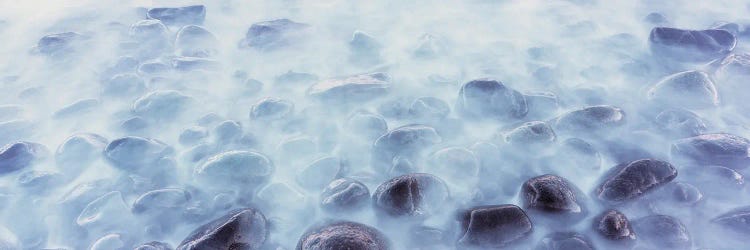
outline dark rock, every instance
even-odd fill
[[[542,175],[527,180],[522,186],[519,196],[523,207],[530,213],[537,213],[542,216],[553,218],[556,220],[577,221],[586,216],[588,212],[585,202],[586,197],[580,190],[567,180],[561,177],[553,175]]]
[[[523,210],[517,206],[513,205],[493,205],[489,206],[484,206],[474,207],[459,214],[459,220],[461,224],[461,232],[457,244],[464,247],[485,249],[490,248],[502,248],[518,242],[526,238],[532,233],[533,229],[532,222]]]
[[[621,203],[634,200],[674,180],[677,176],[677,169],[669,163],[664,161],[653,159],[643,159],[617,165],[609,170],[602,178],[600,183],[594,192],[598,199],[607,203]]]
[[[381,212],[394,217],[406,216],[413,217],[427,217],[439,210],[449,198],[449,194],[448,189],[444,181],[433,175],[421,173],[415,173],[399,176],[380,184],[373,194],[373,204],[377,212]]]
[[[389,240],[378,230],[366,225],[354,222],[337,222],[323,226],[316,227],[309,230],[301,237],[296,247],[296,250],[337,250],[341,249],[372,250],[387,250],[391,248]]]
[[[593,226],[594,229],[597,234],[609,240],[618,242],[627,245],[635,244],[636,236],[628,219],[624,214],[619,211],[611,209],[604,212],[595,218]]]
[[[461,88],[455,110],[464,116],[474,118],[481,118],[485,117],[502,120],[509,119],[519,119],[524,117],[528,112],[528,106],[525,97],[519,92],[507,86],[499,81],[491,79],[477,79],[464,84]]]
[[[692,164],[705,165],[718,165],[728,167],[734,169],[745,169],[750,163],[750,156],[748,152],[750,149],[750,140],[736,135],[723,133],[718,133],[714,134],[705,134],[693,137],[678,140],[673,143],[671,147],[671,154],[673,159],[677,162],[684,163],[688,165]]]
[[[248,250],[256,250],[261,248],[267,240],[269,236],[269,225],[265,217],[259,210],[249,208],[235,210],[196,229],[185,238],[176,249],[179,250],[227,249]]]
[[[737,40],[735,36],[731,33],[724,30],[711,29],[705,30],[686,30],[674,28],[661,27],[657,27],[651,30],[649,38],[649,42],[652,53],[657,56],[685,62],[707,62],[712,60],[721,58],[731,52],[735,47]]]
[[[45,158],[49,155],[49,150],[44,145],[31,142],[20,141],[5,145],[4,147],[0,148],[0,175],[8,174],[28,167]]]

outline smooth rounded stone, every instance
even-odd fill
[[[88,166],[95,160],[99,158],[104,150],[108,143],[107,139],[99,135],[91,133],[78,133],[69,137],[61,144],[57,147],[55,154],[55,159],[57,167],[67,172],[71,171],[74,173],[67,173],[76,175]]]
[[[186,190],[175,188],[167,188],[165,189],[152,190],[146,193],[137,198],[133,204],[132,211],[135,214],[143,214],[152,212],[156,212],[158,214],[178,212],[185,207],[191,199],[191,195]]]
[[[393,166],[393,161],[397,156],[405,159],[414,160],[418,159],[423,149],[436,144],[442,141],[441,137],[434,128],[428,126],[414,124],[416,125],[408,125],[396,128],[379,137],[373,144],[371,158],[371,165],[378,174],[386,174]]]
[[[386,73],[378,72],[374,73],[361,74],[335,78],[326,79],[318,82],[308,88],[306,94],[311,97],[324,102],[342,103],[361,102],[372,100],[385,95],[389,92],[391,85],[391,77]]]
[[[746,77],[750,76],[750,53],[740,53],[738,54],[732,54],[728,56],[721,61],[717,70],[717,75],[722,79],[726,78],[737,77]]]
[[[352,53],[349,57],[349,61],[355,64],[362,66],[369,66],[374,65],[379,63],[383,60],[380,55],[380,51],[383,47],[381,43],[377,41],[374,37],[362,31],[357,30],[353,32],[352,39],[348,42],[349,51]]]
[[[345,125],[346,129],[350,131],[353,134],[373,141],[388,131],[388,127],[387,123],[383,117],[377,114],[371,113],[367,111],[363,111],[359,110],[352,113],[348,118]]]
[[[407,97],[395,97],[385,101],[380,104],[376,109],[379,114],[387,118],[396,119],[405,119],[410,117],[409,109],[413,100]]]
[[[53,119],[61,119],[66,118],[80,114],[90,112],[94,109],[100,105],[99,99],[89,98],[87,99],[81,99],[76,101],[61,108],[53,113],[52,116]]]
[[[165,8],[167,7],[153,8],[148,9],[147,14],[148,18],[160,20],[162,22],[167,25],[173,25],[177,26],[188,25],[200,25],[204,22],[206,14],[206,9],[204,5],[193,5],[191,6],[177,7]]]
[[[447,49],[444,41],[437,37],[431,34],[423,34],[419,39],[416,47],[413,52],[413,57],[421,59],[432,59],[445,54]]]
[[[552,122],[553,126],[558,133],[577,133],[588,134],[611,130],[624,125],[626,121],[626,114],[621,108],[608,105],[599,105],[595,106],[591,106],[569,112],[562,115],[557,118]]]
[[[165,120],[174,119],[186,109],[188,104],[192,101],[192,98],[177,91],[169,90],[159,90],[147,94],[139,98],[134,102],[132,110],[134,114],[147,118],[150,118],[156,120]]]
[[[239,139],[242,135],[243,131],[242,126],[239,122],[232,120],[226,120],[216,125],[213,129],[213,134],[218,142],[230,142]]]
[[[440,210],[450,197],[449,191],[444,181],[434,175],[422,173],[412,173],[393,178],[379,185],[373,194],[372,200],[376,211],[394,217],[402,217],[402,216],[423,218],[429,216],[436,211]]]
[[[168,39],[169,33],[168,29],[161,21],[157,20],[142,20],[135,23],[130,27],[129,32],[129,36],[139,42],[146,43],[154,43],[155,45],[159,45],[162,43],[169,43]]]
[[[321,194],[320,199],[320,205],[323,210],[333,213],[345,212],[357,210],[362,208],[367,204],[370,198],[370,192],[366,185],[359,181],[349,178],[342,178],[331,181],[325,188]]]
[[[696,114],[688,110],[682,109],[668,109],[659,113],[656,117],[654,122],[659,131],[675,137],[682,138],[696,136],[705,133],[707,130],[707,126],[704,120]]]
[[[591,242],[586,236],[578,233],[572,232],[556,232],[547,235],[541,239],[535,250],[591,250],[595,249],[594,245]]]
[[[386,250],[391,249],[390,242],[383,233],[376,229],[367,225],[354,222],[344,221],[340,221],[321,226],[317,226],[310,229],[301,236],[296,246],[296,250],[333,250],[346,249],[369,250]]]
[[[491,205],[474,207],[460,213],[458,217],[461,225],[461,230],[457,245],[462,247],[487,249],[490,248],[503,248],[518,243],[528,237],[533,232],[533,226],[531,221],[525,212],[519,207],[514,205],[507,204],[503,205]]]
[[[480,162],[476,155],[471,151],[467,149],[458,147],[449,147],[436,151],[430,156],[428,169],[433,173],[447,180],[452,183],[466,183],[478,177],[480,169]]]
[[[301,186],[313,190],[319,190],[323,188],[335,179],[340,177],[346,170],[346,165],[339,157],[325,157],[316,160],[307,166],[298,173],[296,177],[296,181]]]
[[[606,172],[601,179],[600,183],[594,191],[594,195],[602,202],[615,204],[627,202],[634,200],[670,182],[676,178],[678,173],[676,168],[668,162],[655,159],[642,159],[626,163],[619,164]]]
[[[640,239],[647,244],[663,249],[689,249],[692,245],[692,239],[687,229],[680,220],[674,217],[666,215],[652,215],[640,218],[633,221],[632,225]]]
[[[132,136],[128,136],[116,139],[109,143],[104,150],[104,156],[113,166],[119,169],[128,171],[137,170],[145,168],[151,168],[163,158],[172,155],[174,150],[168,145],[160,141],[154,139]]]
[[[719,97],[714,83],[709,77],[707,73],[699,71],[685,71],[668,76],[662,79],[648,90],[647,96],[649,100],[662,104],[678,107],[683,107],[691,109],[699,109],[715,107],[719,104]]]
[[[155,241],[150,242],[144,243],[135,247],[134,250],[172,250],[173,248],[167,243]]]
[[[204,127],[200,126],[192,126],[183,130],[179,135],[178,142],[183,145],[192,145],[197,143],[208,136],[209,134],[208,130]]]
[[[704,200],[703,193],[696,187],[690,184],[682,182],[675,182],[672,186],[671,193],[669,199],[678,203],[678,204],[682,204],[688,206],[692,206]]]
[[[664,27],[657,27],[652,29],[649,38],[649,44],[652,53],[657,56],[683,62],[707,62],[712,60],[721,58],[731,52],[735,48],[737,41],[736,37],[731,33],[724,30],[711,29],[705,30],[688,30]]]
[[[17,179],[18,186],[38,193],[44,193],[49,191],[63,184],[65,178],[61,173],[50,171],[44,171],[32,170],[20,174]]]
[[[122,129],[129,132],[135,132],[143,130],[149,127],[150,123],[145,119],[141,117],[136,116],[125,120],[121,122],[120,127]]]
[[[130,212],[129,206],[125,202],[120,191],[113,191],[103,195],[87,204],[85,208],[80,213],[76,219],[76,224],[83,227],[92,228],[99,228],[108,229],[120,227],[122,222],[126,221]]]
[[[274,19],[276,20],[265,21],[252,24],[250,28],[247,31],[244,39],[240,43],[240,48],[255,48],[263,50],[273,49],[285,46],[292,42],[295,42],[297,37],[310,26],[307,24],[299,23],[288,19]]]
[[[662,25],[669,24],[669,22],[667,18],[663,14],[656,12],[651,12],[653,13],[649,13],[644,19],[644,21],[654,25]]]
[[[421,97],[414,100],[409,108],[409,113],[416,118],[423,118],[440,120],[445,118],[449,115],[450,111],[450,107],[447,103],[440,99],[433,97]]]
[[[628,245],[634,244],[637,237],[626,215],[619,211],[618,210],[610,209],[595,217],[593,221],[593,228],[598,235],[608,240],[616,242],[619,244]]]
[[[572,168],[576,168],[584,170],[597,170],[601,168],[602,161],[602,157],[599,151],[591,144],[583,139],[575,138],[570,138],[563,141],[556,155],[556,159],[561,162],[557,163]]]
[[[14,250],[18,250],[22,249],[20,240],[18,238],[15,234],[5,227],[0,225],[0,249]]]
[[[113,233],[114,234],[108,234],[98,239],[91,245],[90,250],[124,250],[125,244],[124,240],[122,235]]]
[[[700,166],[696,167],[685,168],[685,178],[697,183],[700,184],[710,185],[712,187],[722,187],[737,191],[744,186],[744,176],[739,172],[733,169],[721,166]]]
[[[102,94],[107,96],[130,97],[136,95],[142,94],[146,89],[146,85],[144,80],[137,75],[133,73],[116,74],[102,85]]]
[[[172,67],[163,62],[157,61],[148,61],[150,62],[145,62],[139,65],[137,69],[137,74],[142,75],[149,76],[162,75],[168,72],[172,69]]]
[[[278,120],[291,116],[294,110],[294,104],[289,101],[277,98],[268,97],[261,100],[259,102],[252,106],[250,113],[250,119],[253,120],[269,121]]]
[[[251,190],[264,184],[269,180],[275,169],[273,164],[268,157],[259,153],[250,151],[228,151],[213,156],[207,159],[204,163],[199,165],[194,169],[193,176],[198,182],[213,188],[241,188],[244,190]]]
[[[524,94],[528,107],[528,112],[526,117],[530,119],[544,119],[555,116],[560,108],[558,97],[554,93],[548,92],[539,92],[537,93],[530,93]]]
[[[36,143],[23,141],[19,141],[13,143],[7,144],[0,149],[0,175],[5,175],[29,167],[35,163],[45,159],[49,154],[49,150],[44,145]]]
[[[750,226],[747,222],[750,218],[750,206],[743,206],[735,208],[716,217],[711,220],[711,222],[721,226],[722,227],[744,236],[746,235],[750,235]]]
[[[747,168],[750,163],[750,140],[736,135],[724,133],[717,133],[713,134],[705,134],[678,140],[673,143],[671,147],[671,155],[674,161],[685,164],[712,165],[718,165],[728,167],[734,169],[742,169]]]
[[[87,36],[81,34],[76,32],[65,32],[61,33],[51,34],[43,36],[38,42],[37,45],[34,49],[35,52],[48,56],[54,57],[59,56],[64,56],[74,52],[76,44],[81,41],[87,39]]]
[[[583,193],[568,180],[558,176],[552,175],[541,175],[527,180],[522,186],[519,195],[523,208],[528,212],[534,214],[538,214],[542,216],[555,219],[555,221],[565,221],[572,222],[581,220],[589,213],[585,203],[587,199]]]
[[[517,146],[522,146],[547,145],[556,141],[557,136],[550,125],[542,121],[532,121],[524,123],[508,132],[503,136],[505,142]]]
[[[485,78],[466,82],[460,89],[457,102],[455,108],[458,113],[466,117],[473,118],[489,118],[502,120],[523,118],[529,112],[527,101],[523,94],[507,86],[501,82],[493,79]]]
[[[175,250],[229,249],[246,250],[256,250],[262,247],[269,237],[269,224],[265,216],[258,210],[251,208],[245,208],[232,211],[223,216],[205,224],[196,229],[187,236],[179,245]]]

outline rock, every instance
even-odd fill
[[[590,134],[604,131],[608,131],[621,126],[625,124],[626,113],[618,107],[607,105],[599,105],[597,106],[590,106],[582,109],[571,111],[560,116],[553,121],[553,126],[558,133],[579,133]]]
[[[426,148],[440,142],[442,139],[435,129],[431,127],[423,125],[408,125],[396,128],[379,137],[374,143],[372,148],[371,165],[378,174],[386,174],[393,166],[393,160],[399,157],[413,161],[418,159],[422,151]]]
[[[284,46],[296,40],[295,38],[310,26],[302,23],[298,23],[288,19],[275,19],[277,20],[264,21],[253,24],[248,30],[244,39],[240,43],[240,47],[247,47],[265,50],[273,49]]]
[[[643,159],[621,164],[620,164],[607,171],[602,178],[600,183],[594,192],[599,200],[608,203],[620,203],[632,201],[674,180],[677,176],[677,169],[669,163],[664,161],[653,159]]]
[[[239,139],[242,135],[243,131],[242,126],[239,122],[232,120],[226,120],[216,125],[213,130],[213,134],[218,142],[223,143],[232,142]]]
[[[649,100],[654,101],[658,103],[676,107],[681,107],[697,109],[716,107],[719,103],[719,97],[715,86],[713,82],[709,77],[707,73],[699,71],[686,71],[667,76],[649,89],[647,95]]]
[[[589,213],[585,203],[586,198],[580,190],[567,180],[561,177],[553,175],[542,175],[527,180],[522,186],[519,195],[523,208],[530,213],[537,213],[542,216],[553,218],[557,221],[561,220],[570,221],[578,221],[584,218]]]
[[[0,175],[5,175],[29,167],[35,163],[46,158],[49,154],[49,150],[44,145],[31,142],[21,141],[7,144],[0,149]]]
[[[43,37],[39,40],[35,50],[37,52],[44,55],[53,57],[62,56],[68,55],[74,52],[78,43],[83,40],[87,39],[87,37],[79,33],[73,32],[62,32],[64,33],[59,33],[47,35]]]
[[[95,160],[101,156],[108,142],[107,139],[99,135],[90,133],[78,133],[69,137],[59,146],[55,152],[55,162],[57,163],[57,167],[73,173],[67,173],[77,177],[80,172],[91,164]]]
[[[32,171],[25,172],[19,175],[17,179],[18,186],[22,188],[26,189],[33,193],[38,194],[46,194],[47,192],[57,188],[58,187],[63,184],[65,179],[63,175],[57,172],[32,170]]]
[[[668,134],[672,137],[681,138],[696,136],[705,133],[707,130],[707,126],[704,120],[694,113],[688,110],[680,109],[668,109],[661,112],[656,116],[655,123],[660,132]]]
[[[157,213],[155,214],[174,213],[178,213],[187,206],[192,196],[185,190],[176,188],[167,188],[165,189],[152,190],[146,193],[137,198],[133,204],[132,211],[134,214]]]
[[[158,140],[133,136],[128,136],[114,140],[108,144],[104,151],[105,158],[116,168],[127,171],[132,171],[151,168],[163,158],[172,155],[174,150],[168,145]]]
[[[331,250],[346,249],[369,250],[386,250],[391,249],[389,240],[378,230],[369,226],[354,222],[342,221],[333,223],[323,226],[319,226],[308,230],[300,239],[295,250]]]
[[[524,94],[525,98],[527,102],[528,108],[527,118],[532,119],[546,119],[552,117],[556,115],[560,107],[559,101],[557,96],[553,93],[547,92],[540,92],[536,93],[532,93]]]
[[[633,223],[633,227],[640,238],[646,243],[661,249],[686,249],[692,247],[692,239],[686,227],[676,218],[665,215],[651,215],[637,219]]]
[[[741,206],[743,207],[738,207],[722,214],[712,219],[711,222],[719,225],[725,228],[742,235],[750,235],[750,226],[747,222],[750,218],[750,206]]]
[[[450,108],[448,104],[442,100],[434,97],[422,97],[417,99],[413,102],[409,108],[409,113],[415,118],[427,119],[436,120],[441,120],[447,117],[450,112]]]
[[[183,145],[191,145],[195,144],[208,136],[208,131],[205,127],[199,126],[193,126],[183,130],[179,135],[178,142]]]
[[[528,106],[525,97],[519,92],[507,86],[501,82],[493,79],[484,78],[470,81],[464,84],[461,88],[455,109],[460,114],[466,117],[475,118],[489,118],[502,120],[523,118],[528,112]]]
[[[356,136],[360,137],[373,141],[387,132],[388,126],[385,120],[382,116],[372,113],[365,111],[355,111],[349,116],[345,126],[350,132]]]
[[[260,153],[249,151],[228,151],[212,156],[194,169],[193,176],[198,182],[213,188],[228,188],[232,189],[239,188],[243,190],[251,190],[264,184],[269,180],[275,169],[273,164],[270,159]]]
[[[688,164],[711,165],[718,165],[728,167],[734,169],[745,169],[750,163],[750,140],[736,135],[723,133],[717,133],[715,134],[705,134],[678,140],[673,143],[671,147],[671,156],[677,162]]]
[[[177,91],[169,90],[158,90],[147,94],[139,98],[134,102],[132,110],[134,114],[147,118],[158,120],[168,120],[173,119],[180,115],[187,107],[187,106],[193,99]]]
[[[538,250],[591,250],[595,249],[595,248],[589,239],[584,235],[578,233],[572,232],[557,232],[546,235],[544,238],[543,237],[535,249]]]
[[[388,93],[391,85],[391,77],[385,73],[370,73],[366,74],[353,75],[344,77],[327,79],[319,82],[311,86],[307,91],[307,95],[311,97],[324,102],[341,103],[361,102],[371,100],[383,96]]]
[[[147,89],[144,80],[137,75],[133,73],[125,73],[112,76],[109,80],[105,82],[102,88],[102,94],[107,96],[111,96],[122,97],[124,98],[142,94]]]
[[[724,30],[711,29],[705,30],[688,30],[664,27],[657,27],[652,29],[649,38],[649,43],[652,53],[657,56],[684,62],[707,62],[712,60],[721,58],[731,52],[735,47],[737,40],[735,36]]]
[[[98,239],[94,242],[90,248],[90,250],[124,250],[125,244],[124,240],[121,234],[108,234]]]
[[[172,250],[173,248],[167,243],[155,241],[150,242],[144,243],[138,246],[136,246],[134,250]]]
[[[258,210],[251,208],[244,208],[231,211],[223,216],[205,224],[196,229],[183,240],[176,249],[179,250],[222,249],[255,250],[261,249],[269,237],[269,224],[263,214]]]
[[[593,227],[596,233],[606,239],[626,245],[634,244],[636,239],[636,235],[632,228],[628,219],[624,214],[617,210],[610,209],[597,216],[594,220]]]
[[[421,218],[430,216],[434,212],[439,210],[449,198],[449,194],[448,189],[444,181],[430,174],[418,173],[412,173],[393,178],[379,185],[373,194],[372,200],[377,212],[381,212],[394,217],[400,217],[404,216]]]
[[[250,113],[250,119],[253,120],[269,121],[282,119],[290,116],[294,109],[294,104],[291,102],[286,100],[275,98],[264,98],[254,105],[253,106]]]
[[[345,163],[337,157],[325,157],[316,160],[300,171],[296,178],[298,184],[299,184],[303,187],[313,190],[319,190],[323,188],[331,182],[342,175],[346,170]]]
[[[331,181],[323,191],[320,197],[320,207],[329,212],[336,213],[356,210],[361,208],[368,203],[370,196],[369,189],[362,182],[349,178],[342,178]]]
[[[194,5],[188,6],[172,8],[149,8],[146,15],[150,18],[159,20],[167,25],[181,26],[186,25],[202,25],[205,19],[206,9],[204,5]]]
[[[79,114],[83,113],[90,112],[94,109],[99,106],[100,103],[98,99],[89,98],[91,99],[81,99],[63,107],[52,114],[53,119],[60,119],[65,118]]]
[[[210,59],[198,57],[186,57],[176,57],[172,59],[172,66],[175,70],[180,71],[196,71],[200,70],[205,71],[217,71],[221,68],[221,64],[218,61]]]
[[[492,205],[486,206],[473,207],[459,214],[459,220],[461,224],[461,232],[457,244],[463,247],[486,248],[500,248],[508,246],[523,240],[529,236],[533,230],[532,222],[523,210],[517,206],[513,205]]]
[[[556,141],[557,137],[551,126],[544,122],[540,121],[532,121],[524,123],[508,132],[504,136],[504,141],[515,146],[524,147],[543,145],[548,145]]]

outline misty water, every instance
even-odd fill
[[[750,84],[750,2],[738,0],[700,1],[506,0],[430,1],[294,1],[160,1],[79,0],[75,1],[4,1],[0,7],[0,167],[0,249],[113,249],[165,250],[266,249],[746,249],[750,228],[750,192],[743,180],[750,162]]]

